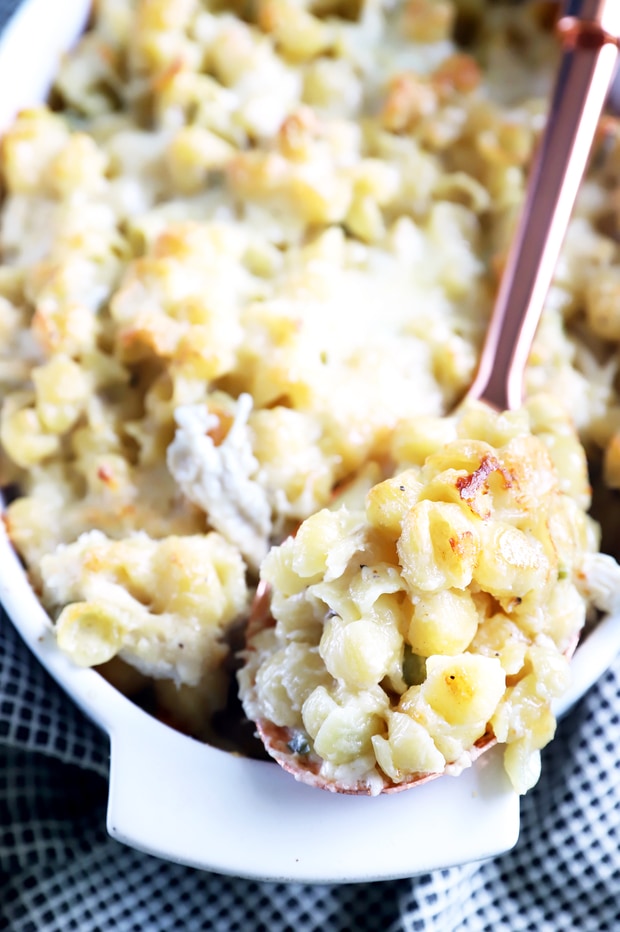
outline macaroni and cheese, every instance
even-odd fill
[[[560,406],[550,398],[536,397],[525,410],[498,414],[471,402],[454,418],[418,423],[407,432],[407,464],[399,462],[396,475],[372,487],[356,509],[350,503],[317,512],[302,523],[296,535],[272,550],[262,564],[262,580],[271,587],[270,609],[274,623],[254,623],[249,640],[248,662],[240,677],[245,707],[277,759],[308,782],[347,792],[374,793],[405,786],[432,774],[458,771],[471,762],[472,752],[496,739],[506,744],[505,765],[514,786],[523,793],[539,778],[541,749],[556,730],[550,702],[564,691],[569,681],[569,656],[584,625],[589,600],[598,593],[585,593],[583,580],[609,577],[618,588],[620,571],[611,558],[597,553],[598,530],[583,509],[589,498],[586,463],[581,446]]]
[[[545,119],[546,96],[557,55],[549,4],[432,0],[96,0],[87,33],[62,61],[48,103],[21,113],[2,139],[0,155],[0,479],[6,493],[5,525],[65,649],[77,664],[93,665],[134,695],[149,693],[158,713],[192,734],[226,744],[216,724],[233,686],[236,631],[247,615],[261,567],[285,601],[273,604],[277,625],[260,636],[286,655],[272,685],[251,698],[253,666],[244,675],[247,710],[294,729],[340,778],[342,766],[393,783],[461,760],[483,732],[508,743],[511,772],[520,788],[531,782],[520,764],[553,733],[545,702],[564,683],[568,646],[603,588],[612,602],[617,585],[612,563],[597,556],[583,449],[603,511],[613,517],[620,472],[618,177],[620,134],[616,121],[604,121],[527,369],[528,410],[493,421],[449,418],[471,381],[532,155]],[[447,664],[473,694],[462,720],[447,726],[441,688]],[[453,558],[432,543],[436,530],[459,544]],[[350,718],[352,744],[343,751],[341,732]],[[255,649],[271,670],[269,647]],[[542,718],[520,716],[525,704]],[[300,551],[304,568],[287,564]],[[284,541],[302,523],[294,544]]]

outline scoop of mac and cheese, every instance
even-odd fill
[[[260,724],[268,747],[302,778],[342,791],[375,793],[445,771],[456,772],[469,764],[477,749],[495,739],[505,744],[505,766],[515,787],[523,793],[538,779],[540,751],[556,730],[551,703],[569,684],[569,658],[585,621],[590,600],[583,583],[603,571],[588,561],[597,546],[597,530],[586,512],[589,490],[584,452],[566,417],[550,398],[537,398],[525,410],[497,414],[482,405],[469,404],[454,418],[413,424],[401,441],[411,461],[392,477],[372,487],[358,508],[335,504],[303,521],[296,535],[272,550],[263,563],[261,577],[271,588],[272,623],[257,626],[248,643],[247,666],[240,678],[246,713]]]

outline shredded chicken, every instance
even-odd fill
[[[577,584],[581,594],[599,610],[608,613],[614,613],[620,610],[620,567],[614,558],[606,554],[598,553],[589,553],[584,556],[580,574],[577,580]]]
[[[167,452],[168,469],[186,497],[208,514],[211,526],[239,549],[251,568],[257,569],[267,552],[271,528],[271,510],[266,492],[252,477],[257,472],[259,464],[253,454],[247,424],[252,406],[252,399],[247,393],[238,398],[236,414],[232,425],[221,445],[216,445],[209,434],[218,424],[218,418],[202,405],[188,405],[179,407],[175,413],[177,428],[174,440]]]

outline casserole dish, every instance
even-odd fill
[[[289,779],[276,766],[226,753],[188,738],[150,717],[91,670],[78,668],[57,649],[51,624],[33,592],[4,532],[0,540],[0,599],[29,648],[79,706],[110,736],[111,754],[108,829],[112,837],[152,854],[202,869],[270,880],[341,883],[402,877],[496,855],[514,845],[518,836],[519,803],[503,771],[500,754],[495,750],[455,780],[444,779],[399,796],[371,800],[318,793]],[[48,0],[30,0],[21,7],[0,41],[0,75],[6,89],[0,121],[5,128],[15,112],[43,97],[57,66],[59,52],[73,43],[87,19],[88,2],[50,4]],[[616,617],[604,618],[578,650],[573,665],[573,686],[558,712],[564,711],[596,681],[620,648],[620,626]],[[415,845],[399,844],[407,824],[415,833]],[[34,56],[32,36],[46,37]],[[11,99],[12,88],[20,89]]]

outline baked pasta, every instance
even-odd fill
[[[536,782],[540,769],[539,749],[552,738],[556,725],[550,704],[569,684],[569,660],[596,592],[584,587],[607,578],[617,588],[620,572],[611,558],[597,554],[598,532],[584,510],[589,500],[586,464],[579,441],[557,403],[545,397],[532,399],[526,410],[498,414],[482,405],[468,404],[456,417],[412,426],[400,451],[409,455],[409,463],[399,463],[396,475],[370,488],[361,507],[342,505],[320,511],[302,523],[295,537],[272,549],[262,565],[262,579],[270,588],[271,623],[254,624],[240,681],[247,715],[258,723],[267,746],[283,765],[308,782],[342,792],[375,793],[403,787],[432,775],[458,772],[495,739],[505,744],[505,767],[517,791],[524,792]]]
[[[95,0],[88,30],[61,63],[48,103],[21,113],[2,139],[0,154],[0,478],[6,493],[6,529],[56,629],[60,646],[79,664],[93,665],[174,725],[218,744],[230,742],[217,723],[235,687],[232,652],[259,577],[323,522],[335,521],[334,502],[344,503],[383,542],[364,562],[394,565],[397,535],[364,516],[364,495],[383,514],[382,500],[404,469],[412,502],[434,469],[476,472],[475,443],[487,443],[499,460],[507,443],[527,445],[524,412],[507,417],[516,439],[486,434],[440,469],[441,445],[466,442],[448,417],[468,389],[540,129],[556,55],[550,4],[430,0]],[[573,553],[566,567],[547,554],[539,595],[546,599],[552,574],[567,570],[553,598],[571,600],[571,638],[577,629],[578,578],[599,545],[587,509],[582,443],[607,521],[603,547],[613,551],[615,496],[620,480],[618,177],[620,138],[616,121],[605,120],[527,369],[527,396],[548,398],[554,427],[538,428],[547,415],[531,415],[533,432],[547,443],[559,477],[547,481],[573,517],[575,541],[539,547]],[[460,606],[451,654],[414,643],[410,656],[466,656],[501,678],[502,663],[476,634],[464,644],[476,618],[496,617],[491,564],[477,594],[462,569],[434,591],[419,586],[413,556],[395,591],[377,597],[383,606],[426,592],[429,639],[445,604]],[[400,697],[407,681],[397,669],[409,629],[401,618],[376,660]],[[483,527],[446,481],[436,503],[418,507],[421,522],[445,506],[458,523]],[[375,741],[385,776],[395,783],[402,768],[389,731],[392,709]],[[537,748],[552,730],[550,723],[511,740],[512,756]],[[515,732],[505,697],[487,715],[498,738]],[[552,676],[533,641],[521,678]],[[498,520],[521,532],[498,499],[502,469],[488,475]],[[270,552],[306,520],[298,543]],[[355,578],[373,604],[372,572]],[[356,536],[344,517],[329,533]],[[558,669],[565,670],[562,638],[554,646]],[[454,762],[460,752],[435,753]]]

